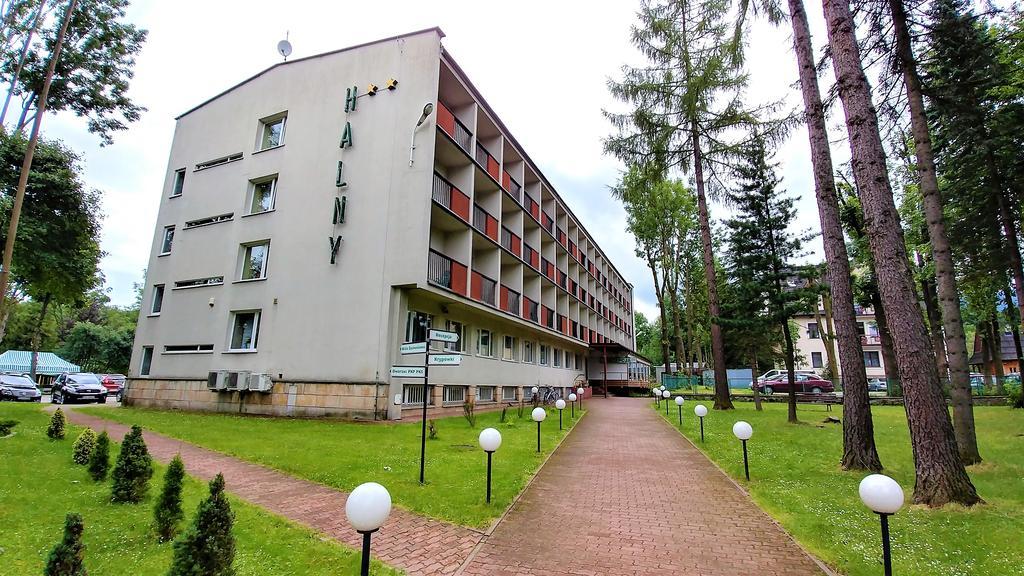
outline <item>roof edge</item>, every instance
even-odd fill
[[[436,32],[441,39],[446,36],[439,26],[427,28],[342,48],[308,56],[289,61],[278,62],[247,78],[213,96],[175,117],[176,121],[242,86],[279,67],[316,58],[320,58],[380,43],[393,41],[430,32]]]

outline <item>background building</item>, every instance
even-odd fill
[[[799,338],[795,343],[797,357],[796,369],[812,369],[825,376],[828,366],[825,340],[821,337],[826,331],[824,326],[819,326],[819,322],[824,324],[826,316],[823,310],[819,309],[818,319],[811,312],[794,316],[794,321],[799,327]],[[855,306],[857,326],[861,341],[867,378],[886,378],[886,372],[879,334],[874,312],[871,308]],[[837,370],[841,373],[841,368],[838,361],[838,344],[835,348],[837,356]],[[836,373],[832,378],[837,378],[842,374]]]
[[[443,47],[441,30],[431,29],[319,55],[277,64],[179,116],[168,164],[131,366],[129,404],[281,414],[401,418],[403,409],[422,405],[424,392],[419,380],[390,377],[392,365],[423,365],[423,355],[401,355],[401,344],[423,340],[429,327],[459,333],[459,342],[432,346],[461,357],[461,366],[431,366],[431,407],[460,406],[469,397],[483,403],[516,400],[536,385],[560,389],[585,380],[592,344],[634,351],[632,286],[628,284]]]

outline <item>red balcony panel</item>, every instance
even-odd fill
[[[547,269],[545,270],[545,274],[548,278],[553,279],[555,278],[555,269],[554,264],[549,262],[548,264],[547,262]]]
[[[541,314],[540,321],[541,319],[541,324],[546,325],[549,323],[549,319],[551,314],[551,310],[543,305],[541,308]]]
[[[437,124],[450,136],[454,137],[455,133],[455,118],[452,112],[442,103],[438,102],[437,113]]]
[[[497,219],[492,216],[487,215],[486,226],[486,235],[496,242],[499,240],[498,231],[498,223]]]
[[[564,247],[566,247],[567,241],[567,237],[565,233],[565,232],[558,228],[557,233],[557,238],[559,243]]]
[[[510,190],[510,183],[511,179],[510,174],[506,171],[502,171],[501,182],[502,187],[507,191]]]
[[[534,219],[540,220],[540,209],[538,203],[534,202],[530,207],[530,213]]]
[[[500,176],[500,171],[499,164],[493,156],[488,155],[487,160],[487,171],[495,180],[499,180]]]
[[[452,290],[461,295],[465,296],[467,289],[467,267],[457,262],[452,262],[451,276]]]
[[[465,221],[470,222],[470,198],[455,187],[452,187],[451,200],[451,210]]]
[[[536,269],[539,269],[539,254],[535,249],[530,256],[530,265]]]
[[[522,256],[522,242],[521,238],[514,234],[511,234],[511,250],[514,255],[521,258]]]
[[[546,228],[550,229],[551,226],[553,222],[551,218],[545,213],[543,213],[542,216],[542,225]]]
[[[569,323],[568,318],[564,317],[562,317],[562,321],[561,332],[565,334],[569,334]]]
[[[483,281],[482,276],[478,273],[474,271],[471,276],[471,290],[470,295],[472,299],[478,300],[482,300],[482,289]]]
[[[500,308],[503,310],[508,310],[508,304],[509,290],[506,286],[502,285],[500,288]]]

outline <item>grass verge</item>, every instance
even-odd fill
[[[841,471],[842,425],[822,422],[827,415],[842,418],[841,406],[826,414],[824,407],[799,407],[800,425],[791,425],[786,422],[786,405],[765,403],[763,412],[756,412],[751,403],[737,403],[735,412],[711,411],[705,419],[705,442],[701,444],[698,422],[692,411],[696,403],[686,402],[682,432],[710,458],[748,490],[755,501],[791,533],[806,548],[840,572],[854,576],[873,576],[881,573],[881,544],[878,517],[866,509],[858,497],[858,484],[866,473]],[[1024,526],[1024,412],[1003,407],[975,407],[979,446],[985,462],[968,469],[973,482],[987,503],[968,509],[957,505],[933,510],[922,506],[909,506],[890,519],[894,573],[906,576],[970,576],[1024,574],[1024,549],[1019,545]],[[908,503],[913,495],[914,471],[904,407],[877,406],[872,408],[876,443],[886,473],[903,485]],[[742,448],[730,429],[737,420],[750,422],[755,433],[748,443],[751,481],[743,480]],[[661,409],[660,416],[679,429],[674,405],[668,417]]]
[[[508,408],[506,422],[500,422],[500,412],[478,413],[475,429],[461,416],[435,420],[439,436],[426,442],[425,486],[418,484],[421,424],[361,423],[319,419],[295,419],[126,408],[117,409],[89,408],[80,411],[127,424],[132,424],[348,492],[363,482],[374,481],[387,487],[394,503],[417,513],[466,526],[483,529],[502,514],[572,425],[569,409],[563,411],[563,432],[558,429],[558,411],[549,406],[542,428],[541,453],[537,453],[537,427],[530,417],[532,406],[526,404],[520,418],[517,408]],[[494,426],[502,433],[502,445],[493,457],[492,504],[485,504],[486,458],[477,441],[480,430]]]
[[[148,499],[139,505],[117,505],[109,503],[110,481],[95,483],[89,477],[84,466],[75,465],[71,460],[72,444],[82,428],[69,424],[64,441],[50,441],[45,432],[49,417],[38,405],[2,403],[0,407],[0,419],[19,420],[12,437],[0,438],[0,532],[3,536],[0,546],[0,574],[41,574],[51,547],[60,540],[65,514],[72,511],[82,514],[85,524],[85,564],[90,573],[108,576],[135,576],[141,574],[164,574],[169,569],[172,556],[172,544],[158,544],[151,528],[153,506],[163,482],[164,466],[157,464]],[[234,529],[237,542],[235,565],[238,576],[292,575],[321,576],[358,573],[359,553],[323,536],[232,497],[231,505],[236,514]],[[206,484],[187,476],[183,494],[184,528],[191,521],[199,501],[208,493]],[[401,573],[375,562],[374,574],[397,575]],[[111,463],[115,460],[118,446],[112,445]]]

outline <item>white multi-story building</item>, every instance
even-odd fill
[[[799,339],[794,343],[799,359],[796,369],[813,369],[822,375],[828,367],[826,340],[822,337],[826,332],[826,327],[818,325],[825,322],[824,310],[819,310],[818,318],[809,313],[796,315],[793,320],[799,327]],[[855,306],[857,328],[860,335],[867,378],[886,378],[884,358],[881,349],[881,341],[873,309]],[[838,358],[838,344],[833,346]],[[841,369],[837,359],[837,372]],[[838,378],[841,374],[834,374],[832,378]]]
[[[460,356],[461,366],[431,366],[429,406],[436,410],[474,397],[481,403],[520,399],[535,385],[560,389],[585,380],[600,381],[607,362],[633,362],[633,290],[442,46],[440,29],[430,29],[314,56],[276,64],[177,117],[131,366],[129,404],[282,414],[393,418],[423,400],[422,380],[390,376],[393,365],[423,365],[423,355],[402,355],[401,344],[423,340],[427,327],[458,333],[458,343],[433,345]]]

